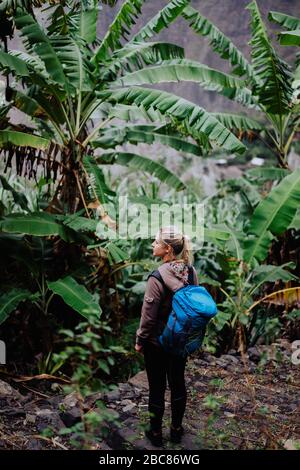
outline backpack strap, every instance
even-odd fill
[[[188,279],[188,284],[190,285],[194,285],[194,280],[193,269],[192,265],[189,266]]]
[[[159,271],[160,270],[156,270],[152,271],[149,275],[147,279],[148,280],[150,276],[154,277],[160,281],[165,288],[167,288]]]

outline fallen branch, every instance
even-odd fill
[[[27,376],[11,377],[13,381],[18,382],[24,382],[34,380],[51,380],[65,383],[70,384],[71,382],[72,381],[68,380],[62,378],[47,374],[38,374],[40,375],[31,376]]]

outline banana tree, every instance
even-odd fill
[[[273,21],[287,29],[287,31],[282,31],[279,35],[280,44],[290,46],[300,46],[300,19],[295,17],[278,12],[271,11],[269,14],[269,20]],[[294,79],[292,85],[294,92],[294,98],[295,104],[299,105],[300,83],[300,67],[299,52],[296,57],[295,65],[296,67],[294,75]]]
[[[237,253],[233,254],[232,250],[228,251],[224,248],[221,252],[223,257],[223,263],[227,265],[227,277],[224,286],[219,283],[214,284],[223,294],[223,298],[218,307],[219,312],[210,328],[213,337],[216,331],[218,336],[226,331],[226,348],[238,347],[239,351],[244,352],[250,344],[254,344],[260,334],[264,333],[261,328],[258,335],[258,320],[266,326],[272,319],[272,311],[268,308],[273,304],[281,305],[286,313],[294,306],[300,306],[300,278],[292,272],[295,268],[295,263],[291,262],[285,263],[280,266],[264,264],[250,270],[248,265],[242,260],[238,260]],[[262,294],[267,287],[270,291],[271,286],[277,285],[281,283],[284,287],[268,294]],[[290,288],[292,281],[294,286]],[[242,248],[238,244],[238,249]]]
[[[155,64],[146,70],[134,71],[120,78],[118,82],[128,86],[133,86],[168,81],[190,80],[198,83],[202,87],[207,90],[216,92],[237,103],[244,107],[245,114],[219,113],[214,113],[214,117],[229,129],[239,135],[255,135],[271,148],[280,167],[289,168],[287,159],[295,133],[299,128],[300,119],[297,104],[293,98],[293,86],[299,79],[299,63],[292,69],[278,54],[272,44],[262,18],[256,1],[254,0],[247,7],[250,12],[252,36],[250,41],[252,62],[248,61],[238,47],[209,20],[189,4],[182,10],[181,15],[196,34],[208,38],[214,52],[224,59],[228,59],[233,75],[227,76],[218,70],[214,70],[203,64],[183,59],[170,60],[161,67]],[[299,24],[296,19],[291,18],[283,25],[294,30],[289,36],[282,34],[281,38],[282,42],[287,41],[291,44],[291,37],[297,42]],[[146,37],[150,39],[153,35],[153,30],[146,29],[134,36],[139,40]],[[282,24],[287,15],[276,15],[271,13],[269,18]],[[246,115],[248,109],[256,113],[257,119],[248,119],[254,114]],[[189,74],[186,72],[189,65]],[[123,101],[125,96],[121,94]]]
[[[95,273],[94,262],[90,263],[82,247],[93,243],[93,239],[90,235],[96,231],[97,221],[76,215],[68,216],[38,212],[27,214],[12,214],[2,217],[0,221],[0,248],[3,265],[1,276],[0,315],[0,324],[4,322],[20,303],[26,301],[34,305],[46,317],[52,310],[52,300],[55,295],[60,296],[66,304],[81,315],[87,318],[95,314],[100,318],[101,310],[98,297],[101,288],[99,284],[92,295],[89,284],[99,279],[99,273]],[[105,242],[103,247],[107,250],[112,266],[126,259],[126,254],[117,246]]]
[[[206,234],[205,241],[214,243],[218,248],[222,262],[222,268],[226,275],[223,283],[218,282],[217,286],[224,295],[224,299],[220,305],[220,313],[213,322],[213,326],[219,332],[225,327],[229,328],[233,343],[243,350],[249,343],[251,334],[255,326],[259,307],[264,315],[264,323],[268,318],[265,305],[275,304],[284,306],[286,311],[293,305],[300,306],[300,286],[295,263],[290,261],[279,266],[266,263],[272,242],[289,230],[295,231],[299,228],[300,184],[300,168],[282,178],[279,184],[272,189],[268,195],[260,200],[251,216],[238,223],[228,220],[227,224],[221,224],[210,227],[219,231],[219,238],[214,240],[214,232]],[[270,293],[261,294],[261,290],[268,283],[279,282],[283,283],[283,287],[275,289]],[[298,256],[295,252],[295,262]],[[230,223],[235,227],[232,229]]]
[[[58,175],[57,191],[54,199],[61,202],[63,211],[76,212],[79,206],[85,205],[88,169],[84,167],[84,157],[96,155],[98,164],[111,164],[115,162],[152,173],[163,181],[175,182],[170,172],[154,161],[135,153],[121,154],[114,148],[126,139],[134,144],[141,142],[151,144],[154,140],[169,145],[178,150],[199,156],[216,144],[232,152],[243,152],[245,147],[235,135],[218,119],[197,105],[170,93],[137,86],[133,88],[129,76],[133,73],[144,73],[152,78],[151,83],[160,83],[163,77],[170,78],[169,63],[175,61],[175,73],[181,69],[181,79],[201,81],[206,74],[210,76],[213,72],[183,59],[184,53],[182,48],[173,44],[147,40],[174,21],[188,4],[189,0],[172,0],[129,41],[126,38],[141,11],[143,0],[125,0],[103,39],[99,41],[96,32],[98,1],[54,3],[45,28],[24,8],[17,8],[14,18],[15,25],[23,41],[25,51],[0,50],[0,66],[3,72],[14,76],[17,84],[24,84],[25,89],[10,86],[7,92],[11,106],[25,113],[31,119],[32,125],[10,126],[0,131],[0,141],[9,166],[14,155],[19,163],[17,169],[22,172],[22,163],[27,159],[33,165],[43,165],[48,176]],[[218,73],[216,80],[226,83],[227,88],[242,86],[239,79]],[[143,127],[127,123],[138,115],[143,115],[149,122]],[[111,197],[104,184],[100,204]],[[175,188],[181,190],[184,186],[177,177]],[[107,148],[114,151],[114,159],[106,153]],[[159,71],[152,76],[152,67]],[[120,118],[125,124],[120,125]]]

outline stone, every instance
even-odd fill
[[[203,359],[205,362],[210,363],[214,363],[216,362],[216,358],[213,356],[209,354],[205,354],[204,358]]]
[[[121,394],[119,389],[115,389],[105,393],[105,399],[109,402],[113,402],[119,400]]]
[[[118,383],[118,389],[119,387],[120,391],[125,392],[132,391],[132,386],[128,383]]]
[[[49,404],[51,408],[59,409],[62,404],[64,397],[65,396],[59,395],[53,395],[52,397],[47,399],[48,407],[49,409]]]
[[[136,399],[137,395],[134,391],[135,390],[130,390],[132,391],[128,391],[123,393],[121,392],[124,398],[127,399]]]
[[[258,363],[260,360],[261,354],[258,348],[256,347],[251,347],[247,350],[250,361],[255,362],[253,363]]]
[[[120,401],[120,405],[122,406],[126,406],[131,404],[134,403],[130,400],[128,399],[124,399]]]
[[[100,401],[104,399],[104,393],[100,392],[96,392],[86,397],[83,406],[84,410],[88,410],[89,409],[95,405],[97,401]]]
[[[72,408],[78,404],[78,394],[75,392],[73,392],[65,396],[62,402],[63,405],[65,409],[67,409]]]
[[[236,417],[235,416],[235,414],[231,412],[227,411],[224,411],[224,416],[230,418]]]
[[[74,407],[69,409],[65,411],[60,413],[59,415],[62,421],[66,427],[71,427],[77,423],[81,421],[81,413],[79,408],[75,406]]]
[[[27,413],[26,416],[26,423],[35,424],[36,420],[36,415],[34,414]]]
[[[148,410],[148,404],[140,404],[138,405],[139,409],[139,410],[144,412]]]
[[[0,395],[1,399],[6,398],[7,398],[19,401],[23,399],[23,396],[15,389],[6,382],[0,380]]]
[[[235,364],[238,364],[239,362],[239,360],[235,357],[229,354],[224,354],[226,355],[222,355],[221,358],[226,360],[227,361],[231,362]]]
[[[141,371],[134,376],[130,378],[128,382],[132,385],[141,389],[148,390],[148,381],[146,371],[144,370],[145,371]]]
[[[216,360],[216,365],[221,366],[219,367],[227,368],[225,367],[229,364],[228,363],[227,361],[222,359],[222,358]],[[213,364],[215,363],[210,363]]]
[[[62,389],[61,388],[60,384],[56,383],[52,383],[50,387],[53,392],[58,392]]]
[[[240,354],[236,351],[238,350],[232,349],[231,348],[228,352],[229,355],[234,355],[235,356]]]
[[[42,432],[45,428],[50,428],[57,432],[61,429],[65,427],[65,426],[60,417],[58,412],[48,409],[44,409],[42,410],[38,410],[36,413],[36,425],[38,432]]]
[[[130,403],[132,404],[129,404],[124,407],[123,408],[122,410],[124,413],[132,411],[136,406],[136,404],[134,403]]]

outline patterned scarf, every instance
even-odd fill
[[[188,269],[188,265],[182,262],[178,261],[171,261],[169,265],[170,265],[170,268],[173,274],[185,284],[189,283],[188,282],[188,274],[189,270]]]

